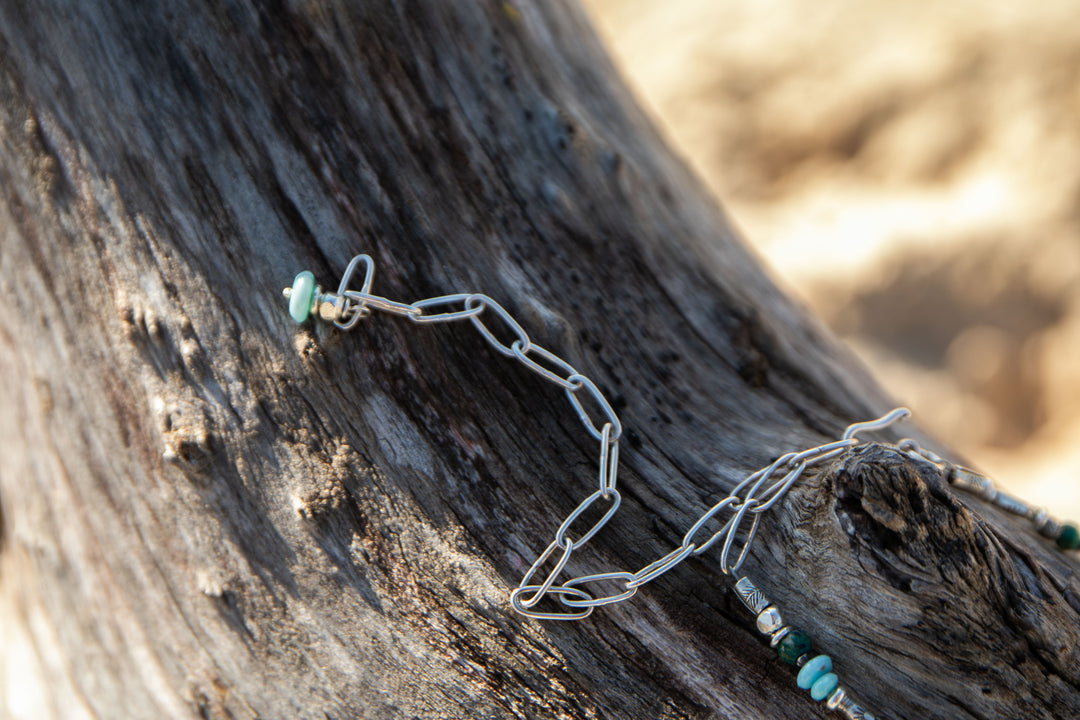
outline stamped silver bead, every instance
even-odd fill
[[[995,497],[993,502],[999,507],[1011,513],[1022,517],[1031,518],[1035,516],[1038,511],[1020,499],[1003,492],[998,492]]]
[[[832,710],[837,710],[844,714],[850,720],[876,720],[875,716],[870,713],[853,701],[842,687],[837,687],[828,697],[826,701],[826,707]]]
[[[779,611],[775,606],[770,606],[761,611],[757,617],[756,624],[757,630],[762,634],[767,635],[771,634],[783,625],[783,620]]]
[[[954,466],[950,470],[948,478],[950,483],[957,486],[966,491],[979,496],[988,501],[994,502],[998,493],[991,480],[982,475],[964,467]]]
[[[770,605],[769,601],[759,589],[746,577],[742,577],[735,584],[735,589],[738,596],[743,603],[751,612],[756,614],[760,613]]]

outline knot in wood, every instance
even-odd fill
[[[874,569],[898,589],[907,592],[919,579],[934,583],[940,579],[955,580],[973,571],[985,545],[985,538],[976,530],[972,517],[950,491],[940,468],[886,445],[869,444],[856,448],[829,472],[836,496],[835,512],[854,549],[864,563],[872,556]]]

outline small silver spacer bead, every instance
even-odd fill
[[[1042,508],[1037,511],[1032,521],[1038,533],[1049,539],[1054,540],[1060,535],[1062,528],[1061,524],[1051,518],[1046,509]]]
[[[770,606],[761,611],[757,617],[756,624],[757,630],[762,634],[769,635],[779,629],[783,624],[783,619],[778,609],[774,606]]]
[[[774,633],[770,641],[770,646],[774,648],[793,630],[790,626],[783,626]]]
[[[345,298],[332,292],[321,292],[321,288],[317,288],[314,296],[313,309],[323,321],[331,322],[342,319],[345,305]]]

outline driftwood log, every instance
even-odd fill
[[[637,569],[673,548],[700,513],[744,476],[784,452],[837,438],[844,426],[890,407],[875,383],[811,316],[776,289],[708,195],[630,99],[579,7],[558,1],[58,1],[0,4],[0,291],[0,443],[2,698],[9,718],[827,718],[758,636],[712,554],[685,562],[628,600],[575,623],[534,622],[510,611],[506,593],[594,482],[595,454],[560,392],[493,352],[475,332],[375,316],[350,333],[290,321],[279,291],[302,268],[333,285],[355,252],[374,255],[377,292],[405,301],[454,291],[484,291],[508,307],[538,342],[568,358],[612,397],[624,424],[620,510],[572,570]],[[745,569],[826,652],[865,705],[885,718],[1074,718],[1080,709],[1080,594],[1075,563],[1023,525],[949,489],[935,468],[871,443],[801,483],[767,519]]]

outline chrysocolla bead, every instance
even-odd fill
[[[825,699],[838,686],[838,677],[832,673],[826,673],[817,679],[810,689],[811,696],[816,702]]]
[[[809,690],[819,678],[825,674],[830,672],[832,668],[832,662],[830,657],[826,655],[819,655],[808,661],[800,670],[797,677],[797,683],[798,687],[805,690]]]
[[[800,630],[793,629],[780,641],[776,648],[779,657],[787,663],[792,665],[796,664],[799,657],[808,652],[811,648],[811,644],[809,639],[805,633]]]
[[[315,288],[314,275],[309,271],[302,271],[295,277],[289,300],[289,313],[296,323],[302,323],[306,320],[311,310]]]
[[[1075,525],[1069,524],[1062,525],[1061,531],[1056,541],[1057,545],[1062,549],[1067,550],[1074,550],[1080,547],[1080,531]]]

